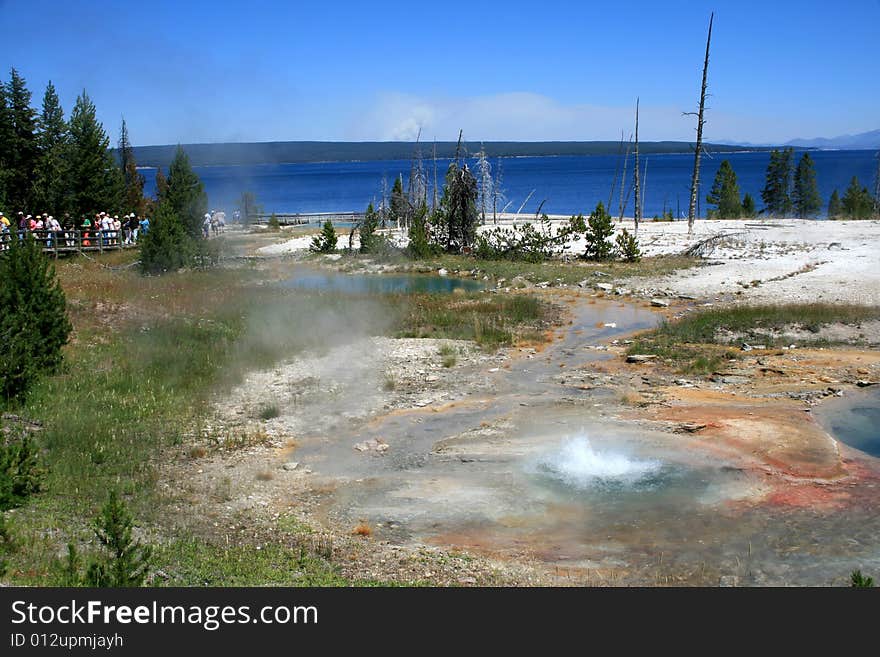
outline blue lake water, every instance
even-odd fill
[[[368,203],[380,198],[383,177],[387,179],[389,188],[399,174],[406,181],[410,167],[409,161],[374,161],[195,167],[204,182],[211,206],[232,212],[243,190],[252,191],[265,212],[316,212],[363,211]],[[543,211],[552,214],[589,213],[599,200],[607,203],[620,158],[613,156],[561,156],[557,157],[523,157],[491,159],[493,168],[501,165],[509,213],[517,211],[533,189],[533,194],[522,210],[524,215],[533,214],[544,200]],[[686,216],[693,159],[691,153],[642,156],[641,169],[647,164],[647,175],[642,171],[645,193],[644,213],[646,217],[662,214],[665,207],[678,216]],[[812,151],[824,208],[834,188],[842,195],[854,175],[871,190],[877,165],[874,151]],[[769,152],[747,153],[716,153],[702,157],[701,172],[700,216],[704,216],[707,208],[705,199],[721,161],[728,158],[737,174],[741,193],[752,193],[759,210]],[[154,170],[144,170],[147,192],[153,195],[155,188]],[[441,185],[449,160],[438,160],[438,176]],[[614,215],[619,210],[619,192],[615,191],[611,206]],[[632,180],[632,161],[631,157],[627,173],[628,185]],[[430,179],[434,179],[431,160],[426,160]],[[626,214],[632,216],[633,201],[631,195]]]

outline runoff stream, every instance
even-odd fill
[[[386,413],[366,423],[303,440],[295,454],[322,481],[334,484],[321,508],[327,521],[344,524],[369,523],[377,540],[467,549],[500,558],[523,559],[554,569],[563,582],[605,584],[702,584],[732,582],[743,585],[832,584],[844,582],[853,569],[880,574],[880,525],[872,503],[855,503],[844,513],[807,508],[785,508],[760,503],[764,486],[761,475],[699,447],[697,437],[658,431],[615,416],[616,393],[598,386],[586,391],[559,383],[561,364],[568,372],[609,356],[591,347],[655,325],[658,317],[648,309],[618,302],[581,300],[569,307],[571,322],[550,345],[535,355],[514,357],[509,366],[489,373],[480,365],[464,366],[461,377],[491,377],[491,394],[473,393],[445,406]],[[451,292],[457,287],[479,288],[482,284],[445,277],[326,274],[300,271],[283,285],[355,294],[418,291]],[[390,446],[382,455],[353,450],[355,443],[379,438]],[[875,426],[872,418],[852,420]]]

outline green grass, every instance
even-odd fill
[[[480,347],[489,350],[513,344],[524,330],[548,327],[552,313],[549,305],[534,297],[523,295],[488,295],[481,292],[456,295],[443,294],[429,295],[412,295],[402,307],[402,313],[398,320],[397,335],[404,337],[423,337],[474,340]]]
[[[220,546],[201,539],[183,539],[158,547],[154,562],[170,577],[160,585],[171,586],[347,586],[352,583],[340,575],[332,564],[301,547],[268,542],[259,546],[236,544]]]
[[[826,304],[790,304],[786,305],[747,305],[699,310],[673,322],[664,322],[660,327],[639,337],[628,349],[627,354],[655,354],[685,373],[706,374],[718,369],[725,361],[739,358],[740,352],[718,342],[718,333],[725,331],[743,335],[742,340],[772,347],[794,343],[803,346],[814,344],[830,344],[827,339],[819,338],[793,341],[790,336],[776,338],[764,332],[794,327],[817,334],[822,326],[834,323],[855,324],[864,321],[880,319],[880,307]]]
[[[569,285],[576,284],[586,278],[592,278],[593,272],[600,271],[609,274],[609,279],[600,279],[605,282],[625,279],[642,276],[659,276],[699,264],[699,260],[680,256],[668,256],[644,258],[637,263],[617,262],[589,262],[578,260],[568,262],[554,261],[539,263],[529,263],[504,260],[481,260],[466,256],[445,255],[419,263],[433,269],[444,268],[451,272],[458,271],[468,273],[476,269],[479,275],[487,275],[493,279],[505,278],[508,283],[518,275],[534,283],[546,281],[554,282],[558,280]]]
[[[443,345],[439,350],[439,354],[441,357],[441,362],[444,368],[449,368],[454,367],[457,362],[458,351],[453,345]]]
[[[262,407],[259,412],[259,418],[262,420],[268,420],[276,418],[280,416],[280,410],[277,404],[269,404]]]

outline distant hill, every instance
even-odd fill
[[[880,129],[853,135],[846,135],[830,138],[796,139],[787,143],[786,146],[825,149],[850,149],[854,150],[867,149],[880,149]]]
[[[195,144],[183,144],[193,166],[324,162],[329,161],[403,160],[411,159],[416,144],[409,142],[334,142],[294,141],[288,142]],[[595,155],[617,155],[621,145],[616,141],[584,141],[578,142],[484,142],[483,145],[490,157]],[[176,149],[176,145],[134,147],[135,156],[139,166],[168,166]],[[640,152],[647,154],[693,152],[693,144],[688,142],[663,141],[639,143]],[[767,150],[763,147],[706,144],[706,147],[718,152]],[[437,156],[445,159],[454,156],[457,142],[436,142]],[[424,158],[431,157],[434,142],[424,142],[420,144]],[[469,154],[477,153],[481,143],[469,142],[463,144]]]

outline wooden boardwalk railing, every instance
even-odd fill
[[[9,232],[0,233],[0,252],[8,248],[8,243],[14,239],[23,239],[27,234],[41,244],[43,251],[57,256],[61,254],[69,253],[95,251],[99,252],[137,247],[137,243],[125,244],[124,230],[117,231],[113,230],[108,231],[89,229],[82,230],[40,231],[22,231],[10,229]]]
[[[366,214],[362,212],[325,212],[321,213],[274,213],[280,225],[300,225],[321,224],[329,219],[334,224],[342,224],[355,223],[362,220]],[[268,223],[273,213],[260,213],[253,216],[253,223],[262,224]]]

